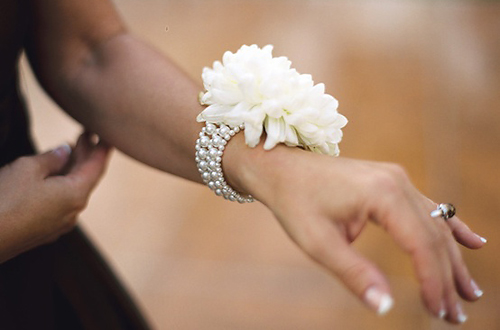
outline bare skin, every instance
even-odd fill
[[[93,145],[88,134],[83,134],[72,151],[70,146],[66,145],[39,155],[22,157],[0,169],[0,198],[2,202],[0,206],[0,229],[2,233],[0,239],[0,263],[17,255],[40,245],[46,244],[54,241],[63,234],[74,228],[78,213],[85,208],[90,193],[98,182],[105,170],[110,148],[103,144]]]
[[[455,241],[471,249],[477,249],[485,244],[479,235],[474,234],[457,216],[446,221],[430,218],[429,214],[437,205],[424,196],[413,186],[404,170],[399,165],[342,158],[333,159],[327,156],[314,154],[295,148],[279,146],[271,153],[259,148],[249,150],[234,144],[228,144],[225,159],[226,175],[237,189],[253,195],[271,209],[287,233],[308,255],[335,275],[355,294],[372,308],[379,311],[380,306],[373,303],[367,296],[368,289],[375,288],[390,295],[390,289],[385,275],[372,263],[361,255],[350,245],[358,236],[369,221],[381,226],[412,259],[421,289],[422,298],[427,309],[436,317],[444,317],[451,323],[463,323],[465,315],[461,309],[459,296],[468,301],[476,301],[480,296],[477,285],[473,282]],[[242,140],[241,135],[234,138]]]
[[[229,183],[242,193],[250,193],[271,209],[286,232],[308,255],[326,268],[372,309],[381,311],[380,296],[390,296],[390,288],[386,277],[376,266],[353,249],[351,245],[369,221],[379,224],[412,259],[425,306],[432,315],[444,317],[451,323],[463,322],[459,296],[470,301],[478,299],[478,291],[461,256],[455,241],[474,249],[482,247],[484,242],[456,217],[447,222],[430,219],[429,214],[437,206],[414,188],[406,174],[398,165],[341,158],[335,159],[283,146],[265,152],[260,145],[252,149],[245,146],[241,134],[230,141],[224,156],[224,169]],[[34,15],[28,56],[42,85],[62,108],[87,128],[118,149],[144,163],[192,181],[201,181],[193,159],[193,146],[201,127],[194,119],[202,109],[197,102],[197,94],[202,89],[165,57],[128,33],[109,2],[97,0],[38,0],[32,2]],[[22,251],[49,240],[36,237],[57,237],[74,223],[74,217],[85,203],[80,203],[64,212],[57,208],[44,206],[56,204],[61,195],[56,192],[47,200],[42,196],[56,187],[40,184],[42,175],[34,170],[35,179],[30,183],[35,204],[31,212],[24,217],[25,235],[31,245],[18,238],[7,240],[0,247],[2,251]],[[83,164],[94,164],[81,180],[87,184],[76,188],[80,201],[85,201],[105,165],[105,150],[96,145],[66,173],[69,177]],[[62,223],[49,223],[41,228],[34,226],[29,214],[40,214],[42,209],[48,218],[60,218]],[[16,162],[0,171],[2,187],[12,187],[4,183],[5,171],[14,171],[16,180],[24,180]],[[12,205],[22,205],[24,194],[4,188],[1,194],[13,200]],[[49,176],[57,171],[45,170],[43,175],[62,181],[65,176]]]

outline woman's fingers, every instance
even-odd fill
[[[472,278],[457,245],[456,245],[451,238],[448,242],[449,242],[448,250],[452,265],[456,288],[458,292],[462,298],[470,301],[474,301],[480,298],[483,294],[483,292]]]
[[[58,192],[65,201],[67,209],[75,214],[79,212],[86,206],[90,194],[104,173],[107,163],[110,148],[102,142],[95,144],[91,140],[91,135],[87,133],[83,133],[79,138],[76,145],[73,150],[71,162],[66,166],[64,175],[48,177],[45,182],[50,186],[51,191]]]
[[[73,150],[67,144],[53,150],[39,155],[22,157],[4,167],[0,168],[0,195],[3,202],[0,211],[2,219],[1,228],[2,236],[0,242],[0,263],[34,247],[53,241],[74,227],[76,223],[77,215],[85,206],[92,189],[97,183],[104,171],[109,150],[103,143],[93,144],[88,136],[82,136]]]
[[[468,248],[475,249],[481,248],[487,241],[485,238],[475,233],[463,222],[456,216],[453,216],[445,221],[452,232],[454,237],[457,242]],[[427,200],[429,205],[435,209],[436,209],[437,205],[436,203],[424,196],[423,197]],[[442,219],[441,217],[436,220]]]
[[[385,166],[386,172],[381,174],[376,185],[378,196],[371,205],[372,212],[375,222],[381,224],[404,250],[411,255],[420,285],[423,300],[428,310],[437,317],[444,318],[453,323],[463,323],[467,318],[460,303],[459,295],[468,300],[475,300],[483,293],[472,279],[456,244],[455,240],[470,248],[478,248],[484,245],[484,239],[475,234],[462,222],[456,217],[451,218],[446,221],[441,218],[432,218],[429,213],[436,208],[436,204],[420,194],[412,185],[404,172],[395,167]]]
[[[444,312],[443,317],[448,321],[452,323],[459,324],[463,323],[468,319],[464,311],[461,303],[457,294],[456,290],[453,285],[453,281],[445,283],[447,284],[446,293],[444,303],[445,309],[444,307]]]
[[[76,184],[78,188],[83,190],[87,194],[92,190],[104,173],[109,157],[110,147],[108,146],[102,141],[96,144],[92,140],[92,135],[86,132],[80,136],[74,150],[74,160],[71,168],[66,176]]]
[[[380,211],[376,221],[382,224],[395,239],[402,248],[409,252],[412,257],[418,278],[421,285],[422,295],[425,304],[431,313],[439,317],[445,317],[449,321],[455,323],[463,323],[466,319],[458,295],[467,300],[476,300],[483,293],[472,279],[456,244],[455,240],[469,248],[480,248],[485,244],[484,239],[474,233],[457,217],[452,217],[446,221],[441,218],[432,218],[429,213],[436,208],[436,204],[420,194],[411,184],[405,175],[397,175],[396,171],[389,176],[392,189],[384,192],[385,199],[380,199],[377,206]]]
[[[387,313],[392,307],[393,303],[388,282],[380,270],[372,263],[362,256],[350,246],[345,237],[335,225],[327,221],[319,225],[315,225],[314,229],[310,230],[306,241],[301,244],[304,250],[315,260],[333,273],[357,296],[372,309],[381,315]]]
[[[482,247],[486,243],[486,239],[473,232],[466,224],[461,221],[458,217],[454,216],[446,221],[454,236],[456,241],[466,247],[473,249],[477,249]]]
[[[442,240],[443,244],[431,243],[432,249],[421,248],[412,256],[417,274],[421,287],[421,292],[422,298],[427,308],[435,317],[444,318],[450,322],[455,323],[461,323],[465,322],[466,318],[459,300],[454,279],[456,273],[446,249],[446,240]]]
[[[432,315],[442,318],[446,315],[452,315],[451,306],[457,303],[455,292],[452,266],[448,252],[448,242],[451,238],[444,223],[439,223],[428,215],[434,206],[425,199],[413,188],[405,177],[400,175],[397,179],[399,189],[394,188],[397,183],[392,183],[392,188],[375,201],[373,216],[375,222],[383,226],[401,248],[411,256],[418,280],[420,284],[423,302]]]
[[[69,161],[72,150],[68,144],[64,144],[51,151],[46,152],[42,154],[28,157],[20,158],[19,161],[25,161],[30,162],[34,165],[33,169],[36,169],[39,174],[44,178],[54,175],[60,174]]]
[[[482,295],[482,291],[472,279],[453,237],[459,237],[464,244],[469,247],[477,247],[478,242],[484,244],[471,230],[457,218],[453,218],[446,221],[440,218],[435,219],[431,218],[428,211],[429,205],[424,202],[420,208],[420,216],[413,221],[419,225],[412,229],[414,240],[408,240],[406,244],[414,251],[412,255],[419,280],[421,284],[423,300],[430,311],[438,317],[444,317],[450,322],[459,324],[465,322],[467,318],[460,302],[459,295],[463,298],[470,301],[476,300]],[[440,310],[436,310],[439,296]],[[447,223],[453,231],[453,236],[450,232]]]
[[[454,288],[449,284],[447,285],[446,304],[446,319],[453,323],[462,323],[466,321],[467,317],[457,295],[469,301],[474,301],[480,298],[483,294],[483,292],[471,276],[458,247],[455,242],[456,241],[464,246],[473,249],[481,248],[486,242],[486,240],[472,231],[466,224],[461,221],[458,217],[455,216],[446,220],[440,218],[434,219],[439,222],[435,224],[440,227],[445,236],[445,241],[447,244],[447,257],[450,261],[454,282]],[[432,203],[434,207],[437,204]]]
[[[446,244],[441,238],[441,234],[438,230],[434,231],[430,231],[425,228],[418,227],[410,229],[411,235],[407,237],[398,238],[396,233],[396,240],[400,246],[409,253],[412,259],[418,281],[420,285],[421,295],[425,306],[435,317],[442,318],[447,312],[447,293],[450,287],[453,289],[453,277],[450,263],[447,257]],[[396,228],[394,232],[399,231]]]

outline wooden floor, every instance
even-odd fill
[[[405,166],[418,187],[436,201],[452,202],[459,206],[459,215],[490,241],[482,251],[463,252],[473,274],[486,293],[482,301],[465,306],[470,319],[462,329],[500,329],[500,238],[500,3],[493,1],[337,1],[315,0],[303,1],[197,0],[159,1],[116,0],[117,6],[132,29],[174,59],[191,75],[199,80],[201,69],[221,57],[225,50],[236,50],[243,44],[274,44],[274,54],[288,56],[299,71],[312,74],[316,82],[325,82],[328,91],[340,100],[340,111],[350,119],[341,147],[343,156],[398,162]],[[334,279],[310,261],[289,241],[272,216],[262,205],[235,205],[216,198],[208,189],[147,168],[116,152],[108,173],[83,216],[82,223],[123,279],[156,329],[402,329],[411,330],[456,328],[430,319],[422,309],[410,262],[378,228],[370,228],[355,245],[373,259],[387,272],[394,289],[396,304],[390,315],[380,318],[368,311]],[[24,67],[25,85],[33,111],[33,122],[39,146],[44,149],[75,138],[81,129],[53,106],[34,84],[30,73]]]

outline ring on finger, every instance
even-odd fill
[[[441,217],[445,220],[447,220],[455,215],[456,211],[456,209],[452,204],[448,203],[443,203],[438,205],[436,210],[433,210],[430,214],[430,216],[434,218]]]

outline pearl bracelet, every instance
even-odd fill
[[[244,125],[232,127],[219,123],[215,124],[207,122],[205,127],[203,127],[196,142],[196,155],[195,160],[203,181],[210,189],[214,191],[217,196],[221,196],[230,201],[237,201],[240,203],[248,203],[256,201],[251,195],[243,196],[227,184],[224,178],[222,167],[222,158],[225,147],[230,139],[239,132],[244,129]]]

